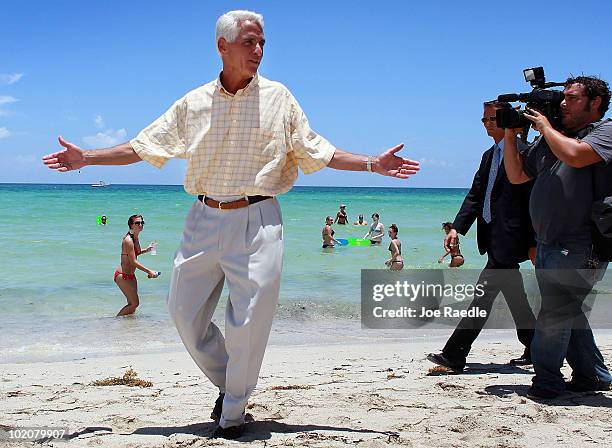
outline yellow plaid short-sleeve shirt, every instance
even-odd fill
[[[192,194],[223,195],[263,195],[272,196],[289,191],[298,176],[298,165],[305,174],[312,173],[325,167],[332,159],[335,149],[328,141],[311,130],[306,117],[296,100],[285,86],[256,75],[247,86],[233,95],[225,90],[218,79],[192,91],[174,103],[167,112],[139,133],[130,143],[140,158],[160,168],[171,158],[187,158],[188,164],[184,184],[185,190]]]

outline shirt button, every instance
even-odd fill
[[[234,119],[233,121],[232,119],[232,123],[236,124],[237,122],[238,121]]]
[[[225,181],[223,185],[226,186],[229,184],[226,182]]]
[[[230,143],[233,147],[234,144],[234,141],[230,141]]]
[[[229,162],[226,162],[226,165],[229,166],[231,165],[231,162],[227,161]]]

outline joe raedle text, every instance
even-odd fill
[[[388,309],[382,306],[375,306],[372,310],[372,317],[377,318],[399,318],[403,319],[410,318],[467,318],[487,318],[487,311],[476,307],[465,309],[457,309],[450,306],[444,306],[438,309],[432,309],[425,307],[415,308],[404,306],[397,308]]]

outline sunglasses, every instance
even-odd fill
[[[143,225],[146,223],[143,221],[134,221],[133,224],[136,225]]]
[[[496,120],[496,116],[488,116],[490,117],[485,117],[481,118],[481,121],[483,124],[489,122],[495,122]]]

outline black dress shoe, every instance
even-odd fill
[[[537,386],[531,386],[528,391],[527,397],[533,400],[547,400],[554,399],[560,396],[560,393],[541,388]]]
[[[220,393],[216,401],[213,409],[210,416],[211,419],[216,421],[220,420],[222,413],[223,407],[224,393]]]
[[[445,356],[442,353],[438,354],[434,353],[430,353],[427,357],[428,360],[436,364],[449,369],[455,372],[462,372],[464,369],[464,364],[459,363],[451,361]]]
[[[531,365],[532,363],[530,356],[524,355],[520,356],[522,357],[511,359],[509,362],[510,365],[516,366],[520,366]]]
[[[611,382],[607,382],[603,381],[596,377],[594,378],[586,378],[572,377],[571,381],[565,383],[566,390],[573,392],[605,391],[611,390]]]
[[[231,426],[227,428],[222,428],[221,426],[217,426],[214,430],[212,436],[214,438],[220,438],[227,439],[231,440],[240,438],[244,434],[245,430],[245,423],[237,426]]]

